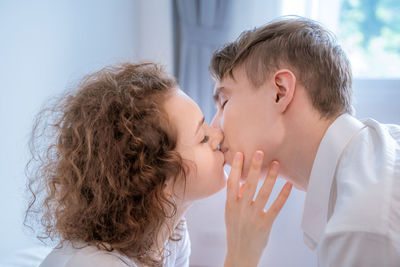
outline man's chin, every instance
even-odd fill
[[[229,162],[225,161],[224,163],[224,167],[231,167],[232,166],[231,162]]]

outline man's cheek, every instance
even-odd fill
[[[224,117],[221,118],[221,124],[226,131],[234,131],[238,123],[237,122],[238,116],[234,116],[234,115],[227,112]]]

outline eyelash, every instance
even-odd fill
[[[205,143],[209,141],[209,136],[207,135],[205,135],[202,141],[201,142],[201,143]]]
[[[226,104],[227,104],[228,100],[226,100],[226,102],[225,100],[221,106],[221,107],[223,110]]]

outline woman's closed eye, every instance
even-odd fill
[[[209,136],[207,135],[205,135],[201,142],[201,143],[205,143],[209,141]]]

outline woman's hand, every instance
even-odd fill
[[[225,267],[232,266],[244,267],[257,266],[257,265],[268,242],[269,236],[273,223],[286,201],[290,193],[292,186],[290,183],[286,183],[279,195],[267,211],[264,210],[276,180],[278,173],[279,163],[274,160],[271,164],[267,176],[254,201],[253,200],[255,195],[263,161],[263,152],[257,151],[254,155],[245,185],[240,187],[239,182],[242,174],[243,154],[239,152],[235,156],[228,179],[227,186],[227,196],[225,212],[225,220],[227,232],[227,253],[225,261]]]

